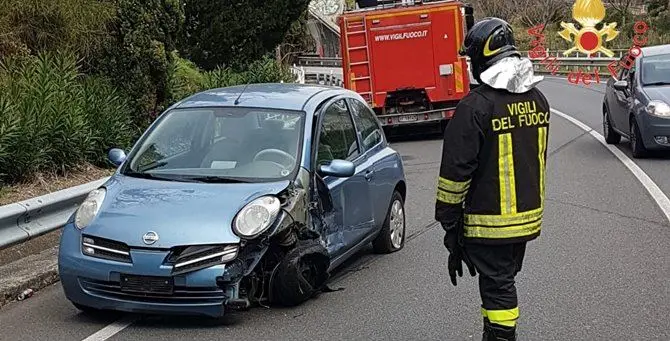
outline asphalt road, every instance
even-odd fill
[[[293,309],[261,308],[234,314],[225,325],[215,325],[196,319],[149,317],[118,314],[95,318],[80,314],[64,297],[58,284],[39,292],[28,300],[11,304],[0,310],[0,340],[193,340],[480,340],[481,321],[476,280],[466,275],[455,288],[449,282],[446,266],[447,253],[443,246],[441,229],[433,222],[434,194],[441,147],[438,137],[393,143],[404,157],[408,181],[407,219],[408,239],[404,251],[380,257],[364,251],[336,274],[331,286],[345,290],[325,294]],[[551,117],[545,222],[541,237],[529,245],[523,269],[518,279],[521,315],[519,335],[521,340],[669,340],[670,280],[670,224],[642,185],[619,160],[593,137],[557,114]],[[592,86],[588,89],[567,84],[564,80],[548,79],[541,86],[553,107],[601,132],[600,107],[603,87]],[[666,195],[670,195],[670,155],[635,161]],[[628,144],[625,140],[618,148],[630,156]]]

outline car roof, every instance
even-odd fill
[[[234,101],[241,95],[238,106],[242,107],[269,108],[289,110],[302,110],[309,101],[314,97],[318,95],[323,95],[327,93],[331,96],[345,93],[345,89],[331,86],[291,83],[257,83],[255,84],[248,84],[245,90],[245,85],[241,85],[212,89],[197,93],[177,103],[174,108],[218,107],[227,106],[235,106]]]
[[[663,54],[667,54],[670,49],[670,44],[666,44],[664,45],[647,46],[642,48],[641,47],[643,57],[646,56],[653,56]]]

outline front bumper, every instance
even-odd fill
[[[642,135],[645,147],[650,150],[670,150],[670,119],[657,117],[645,114],[641,114],[639,117],[641,118],[640,131]]]
[[[95,258],[81,253],[81,232],[70,223],[64,227],[61,239],[58,263],[60,279],[66,298],[74,303],[93,308],[139,313],[193,315],[201,315],[213,317],[224,316],[226,303],[239,297],[239,282],[246,268],[236,259],[226,264],[217,265],[183,274],[172,276],[172,267],[163,265],[169,250],[130,249],[132,263]],[[169,277],[174,278],[174,290],[169,294],[159,294],[144,292],[130,292],[121,290],[121,274]]]

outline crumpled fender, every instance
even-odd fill
[[[325,288],[325,284],[329,277],[328,270],[330,264],[330,260],[327,249],[319,243],[318,239],[299,240],[294,248],[287,253],[274,271],[270,281],[271,287],[270,298],[270,302],[286,306],[294,306],[304,302],[317,294]],[[305,277],[302,272],[309,268],[309,274]]]

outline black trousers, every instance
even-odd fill
[[[526,242],[512,244],[500,245],[466,244],[465,251],[470,258],[478,273],[479,288],[482,302],[482,315],[493,323],[510,327],[516,325],[519,314],[517,295],[515,284],[515,276],[521,270],[526,248]]]

